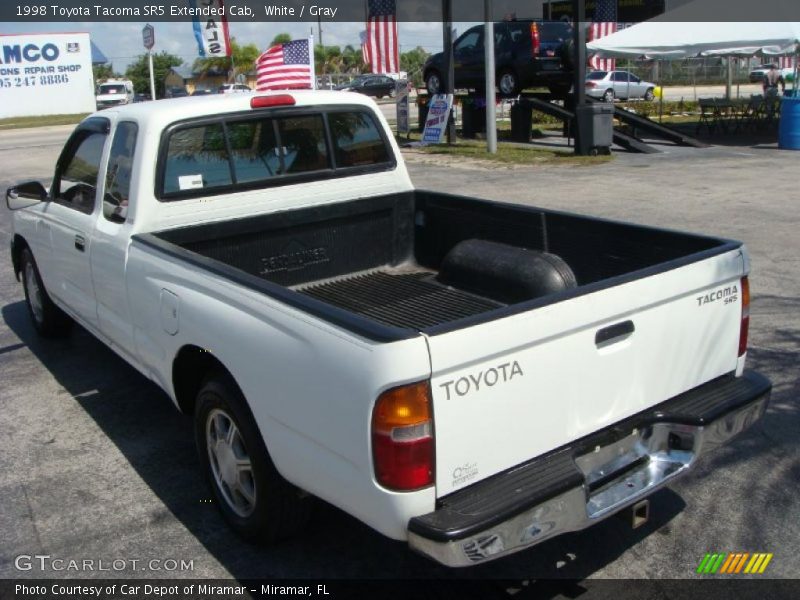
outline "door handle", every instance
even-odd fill
[[[76,249],[82,252],[86,251],[85,250],[85,238],[81,235],[77,234],[75,237],[74,245]]]
[[[595,344],[599,347],[606,346],[623,340],[630,336],[635,330],[634,322],[628,320],[596,331],[595,340]]]

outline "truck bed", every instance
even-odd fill
[[[688,264],[738,247],[738,242],[609,221],[534,208],[423,191],[410,192],[189,227],[136,236],[137,240],[287,302],[369,338],[384,340],[407,338],[421,331],[433,334],[512,314]],[[484,240],[558,255],[572,270],[578,287],[539,297],[510,302],[490,292],[482,292],[469,285],[453,285],[439,276],[442,263],[455,245],[466,240]]]

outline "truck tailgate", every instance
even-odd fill
[[[741,279],[745,266],[739,249],[660,273],[632,275],[632,280],[484,324],[427,337],[431,356],[436,450],[436,496],[443,496],[585,436],[716,377],[736,369],[741,315]]]

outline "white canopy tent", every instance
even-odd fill
[[[797,47],[800,40],[800,22],[687,22],[668,19],[677,17],[672,11],[656,18],[622,30],[587,44],[587,51],[605,57],[663,59],[671,60],[703,56],[731,56],[748,57],[756,55],[792,55],[797,53]]]
[[[726,0],[694,0],[656,17],[587,44],[587,51],[606,57],[662,59],[670,60],[704,56],[731,56],[748,57],[756,55],[795,55],[800,41],[800,22],[794,21],[800,14],[795,0],[759,0],[755,9],[755,3]],[[768,17],[770,21],[753,21],[753,11]]]

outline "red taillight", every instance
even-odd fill
[[[288,94],[278,94],[280,95],[262,96],[256,96],[251,98],[250,106],[254,109],[259,108],[263,108],[283,106],[290,106],[295,105],[296,102],[294,97]]]
[[[388,488],[400,491],[413,491],[433,484],[434,460],[433,426],[429,383],[425,381],[391,389],[380,395],[374,409],[372,421],[372,437],[375,474],[378,482]]]
[[[748,277],[744,276],[741,281],[742,311],[741,316],[740,333],[738,355],[740,357],[746,353],[748,340],[750,309],[750,294]]]
[[[530,30],[532,46],[532,56],[538,57],[540,53],[540,36],[537,23],[533,23]]]
[[[585,82],[585,87],[588,88],[595,88],[597,87],[597,83],[592,81],[589,81]]]

